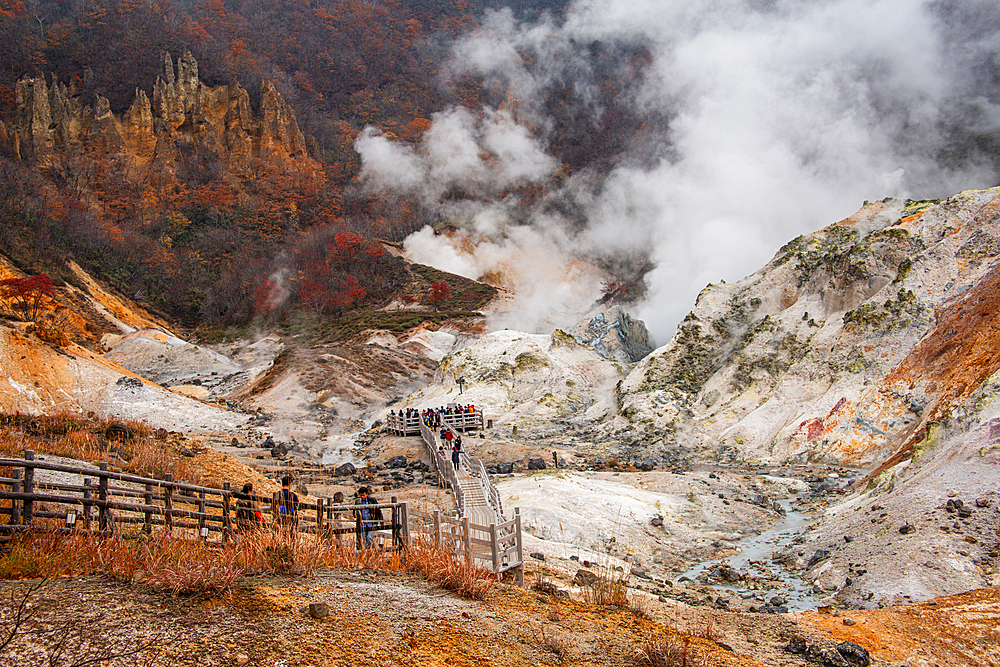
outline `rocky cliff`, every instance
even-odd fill
[[[252,157],[263,155],[276,159],[307,159],[305,141],[292,110],[269,81],[262,83],[259,111],[254,114],[248,93],[236,82],[213,88],[199,82],[197,61],[186,51],[175,64],[169,54],[163,54],[163,67],[150,95],[138,89],[131,107],[121,114],[113,114],[107,99],[98,96],[93,106],[85,106],[74,81],[67,85],[56,80],[49,86],[44,78],[26,78],[18,82],[16,91],[19,111],[16,127],[6,128],[7,140],[18,157],[44,168],[61,165],[69,155],[86,150],[102,154],[109,153],[130,157],[139,166],[153,165],[161,169],[173,170],[182,150],[200,147],[225,156],[229,164],[245,168]]]
[[[897,453],[904,456],[923,440],[929,427],[963,404],[1000,366],[997,344],[1000,312],[1000,189],[964,192],[941,202],[883,201],[866,204],[856,215],[817,232],[791,241],[761,270],[738,283],[707,286],[671,341],[640,362],[619,387],[619,413],[607,431],[654,451],[673,447],[695,456],[726,461],[827,461],[874,467]]]

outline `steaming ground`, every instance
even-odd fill
[[[976,149],[1000,130],[999,82],[990,75],[1000,32],[1000,8],[994,3],[939,4],[912,0],[752,3],[733,0],[666,3],[646,0],[627,4],[584,1],[569,3],[559,21],[545,14],[522,22],[508,9],[485,14],[480,29],[455,39],[451,77],[476,76],[498,94],[491,110],[455,108],[433,116],[434,125],[416,146],[392,141],[369,129],[357,142],[364,179],[380,195],[416,199],[432,216],[467,230],[469,236],[435,236],[425,229],[407,240],[407,249],[420,261],[477,278],[490,273],[511,274],[510,285],[550,297],[548,306],[531,299],[504,326],[534,332],[538,321],[560,321],[556,314],[600,287],[600,278],[580,276],[573,281],[580,294],[566,294],[566,267],[582,256],[634,268],[646,257],[655,267],[645,278],[650,291],[638,312],[660,344],[667,340],[704,284],[747,276],[791,238],[847,216],[863,202],[887,196],[929,198],[997,183],[996,156]],[[560,133],[577,132],[581,138],[616,135],[621,114],[634,114],[636,133],[616,154],[584,156],[610,169],[577,167],[567,176],[553,157],[573,142]],[[550,192],[539,202],[501,191],[518,186],[544,186]],[[575,115],[570,128],[550,110],[570,107]],[[511,257],[546,258],[515,265]],[[467,194],[457,201],[446,194],[455,188]]]

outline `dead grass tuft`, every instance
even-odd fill
[[[671,633],[667,633],[647,638],[641,643],[636,656],[639,663],[647,667],[707,667],[708,663],[692,644],[690,635],[681,637]]]

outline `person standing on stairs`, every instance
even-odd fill
[[[461,444],[461,439],[460,437],[454,441],[452,452],[452,460],[454,468],[457,472],[459,468],[460,464]]]

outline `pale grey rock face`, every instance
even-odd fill
[[[633,318],[624,311],[620,305],[601,307],[590,313],[587,319],[576,326],[572,332],[578,341],[592,348],[605,358],[625,364],[635,363],[654,350],[650,345],[648,332],[643,322]]]

